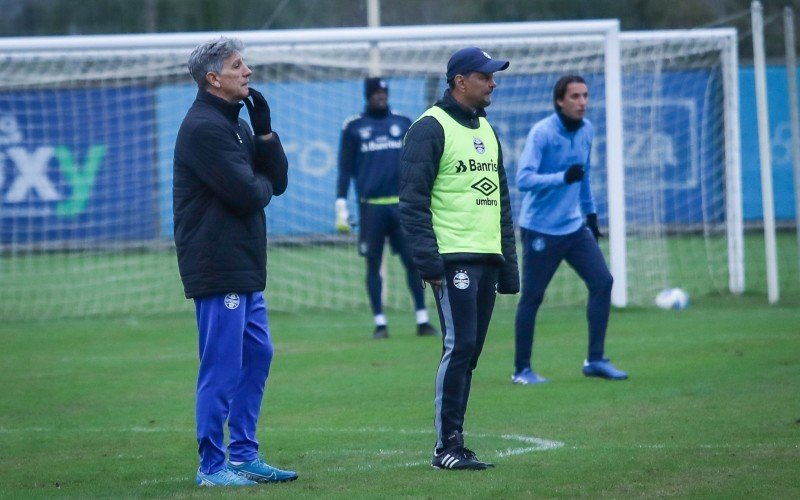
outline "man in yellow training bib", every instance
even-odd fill
[[[486,118],[485,108],[491,104],[491,94],[496,86],[493,73],[507,69],[510,62],[493,59],[478,47],[466,47],[454,53],[447,64],[448,88],[441,99],[415,122],[406,134],[401,160],[399,204],[401,223],[408,237],[415,265],[421,277],[434,291],[442,329],[443,349],[435,384],[435,422],[437,441],[431,464],[434,468],[483,470],[492,465],[478,459],[474,453],[463,445],[463,424],[471,386],[472,375],[483,347],[497,293],[516,294],[520,289],[512,214],[499,140]]]

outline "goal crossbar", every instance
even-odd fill
[[[487,37],[537,36],[587,34],[603,34],[619,30],[619,20],[590,20],[582,21],[527,22],[519,23],[494,23],[363,28],[313,29],[253,31],[110,35],[26,37],[4,39],[0,44],[5,52],[68,51],[92,50],[93,52],[106,50],[161,49],[192,49],[202,42],[223,35],[239,38],[244,44],[282,44],[303,45],[337,43],[456,39],[468,39],[475,40]]]

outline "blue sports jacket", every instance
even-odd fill
[[[577,231],[583,224],[583,215],[596,212],[590,181],[591,165],[590,161],[593,133],[591,122],[584,118],[581,127],[574,131],[567,130],[556,112],[532,126],[519,159],[516,178],[518,189],[523,194],[518,225],[524,228],[546,234],[561,235]],[[567,185],[564,180],[564,173],[569,166],[577,163],[583,165],[585,174],[582,181]]]

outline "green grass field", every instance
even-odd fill
[[[537,387],[513,386],[510,382],[513,347],[513,312],[497,311],[476,376],[466,424],[468,445],[498,467],[484,472],[435,471],[428,464],[433,444],[433,381],[440,351],[439,339],[414,337],[408,311],[390,311],[391,339],[372,341],[368,314],[307,310],[301,314],[275,313],[271,319],[276,353],[258,428],[267,461],[299,471],[298,482],[225,492],[200,490],[192,484],[197,462],[194,435],[194,384],[196,373],[196,336],[192,313],[132,318],[25,322],[3,321],[0,328],[0,498],[234,497],[268,494],[288,498],[462,497],[467,498],[573,497],[800,498],[800,301],[796,295],[771,308],[762,296],[697,298],[688,311],[672,312],[636,308],[613,312],[606,350],[617,365],[631,373],[630,381],[614,382],[583,378],[579,369],[585,352],[584,313],[580,308],[548,308],[540,313],[535,360],[537,369],[553,381]]]

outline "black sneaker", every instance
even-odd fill
[[[468,458],[485,464],[487,468],[495,467],[493,463],[485,462],[479,460],[476,455],[473,451],[467,448],[464,448],[464,452],[467,457]]]
[[[444,440],[444,448],[434,452],[431,462],[432,467],[438,469],[465,470],[484,470],[494,465],[492,464],[480,461],[472,451],[463,446],[463,437],[459,431],[454,432]]]
[[[427,323],[417,324],[417,336],[438,336],[439,334],[438,330],[431,325],[430,323],[426,322]]]
[[[389,334],[386,325],[380,325],[375,327],[375,329],[373,333],[373,339],[383,339],[388,338]]]

